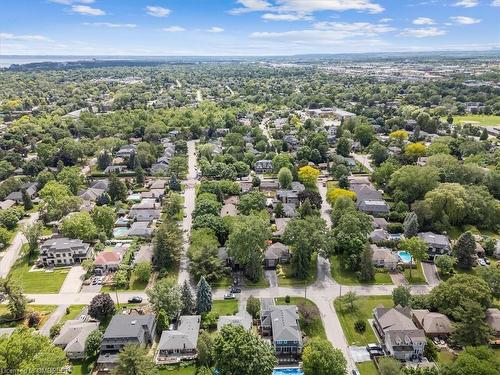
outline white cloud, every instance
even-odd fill
[[[471,17],[463,16],[457,16],[455,17],[450,17],[455,23],[463,25],[468,25],[480,23],[481,21],[480,19],[476,19]]]
[[[432,37],[445,35],[447,32],[444,30],[440,29],[436,27],[430,27],[426,28],[419,28],[421,29],[413,28],[408,28],[403,31],[399,34],[400,36],[413,37],[419,38]]]
[[[185,28],[178,26],[169,26],[171,27],[162,28],[162,31],[175,33],[176,32],[181,32],[185,31]]]
[[[312,20],[312,17],[307,15],[296,14],[290,13],[265,13],[261,18],[268,21],[297,21],[308,20]]]
[[[352,10],[363,11],[371,13],[379,13],[385,11],[382,6],[369,0],[276,0],[272,3],[264,0],[238,0],[237,2],[243,6],[232,10],[229,13],[236,14],[258,11],[279,12],[286,12],[304,14],[310,14],[321,11],[345,11]]]
[[[496,7],[500,7],[500,0],[492,0],[491,5],[491,6]]]
[[[356,43],[360,41],[360,38],[366,38],[374,43],[380,43],[383,42],[375,38],[384,33],[386,33],[397,30],[386,24],[381,23],[377,24],[358,22],[353,23],[333,22],[318,22],[313,25],[313,29],[296,30],[281,32],[255,32],[249,35],[251,38],[276,42],[280,42],[304,45],[308,44],[319,45],[336,45],[344,43]]]
[[[8,40],[27,41],[44,42],[48,42],[53,41],[49,38],[41,35],[19,35],[8,33],[0,33],[0,40]]]
[[[215,33],[220,33],[224,31],[224,29],[223,28],[214,26],[215,27],[212,27],[206,30],[206,32]]]
[[[103,10],[97,8],[93,8],[89,6],[85,5],[74,5],[70,8],[72,12],[77,13],[84,15],[95,16],[102,16],[106,14]]]
[[[390,18],[383,18],[379,20],[379,22],[384,23],[390,22],[394,19]]]
[[[49,0],[49,2],[50,2],[67,5],[73,4],[75,3],[90,4],[94,2],[94,0]]]
[[[431,25],[435,24],[434,20],[430,18],[424,17],[420,17],[413,20],[413,24],[420,25]]]
[[[112,28],[134,28],[138,25],[129,23],[125,24],[121,24],[105,22],[97,22],[91,23],[85,22],[84,25],[89,26],[105,27]]]
[[[152,16],[157,17],[164,17],[168,16],[171,12],[171,10],[170,9],[158,6],[147,6],[146,9],[146,13]]]
[[[480,4],[479,3],[477,0],[460,0],[453,4],[453,6],[459,7],[470,8],[475,7]]]

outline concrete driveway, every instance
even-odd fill
[[[371,360],[370,355],[367,350],[366,347],[354,346],[349,346],[349,351],[353,360],[355,363],[359,363],[369,361]]]
[[[269,283],[269,287],[272,288],[278,287],[278,280],[277,275],[275,270],[265,270],[265,277],[268,281]]]
[[[438,285],[441,281],[441,280],[438,274],[437,269],[434,263],[422,262],[421,263],[424,275],[426,280],[429,285],[434,286]]]
[[[81,287],[84,280],[84,277],[86,273],[82,266],[73,266],[68,273],[59,293],[63,294],[66,293],[78,293]]]

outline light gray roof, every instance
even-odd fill
[[[299,326],[298,320],[299,318],[297,308],[295,305],[277,305],[272,310],[270,316],[272,325],[273,341],[292,341],[301,342],[302,340],[301,332]]]
[[[41,248],[54,252],[61,252],[65,251],[72,250],[88,249],[90,245],[86,243],[79,239],[71,239],[64,237],[54,237],[45,241],[41,246]]]
[[[220,316],[218,320],[217,329],[219,331],[226,325],[230,324],[235,325],[239,325],[243,327],[247,330],[251,330],[252,323],[251,318],[248,316],[234,315],[236,316]]]
[[[180,316],[178,326],[176,330],[168,331],[163,331],[158,346],[158,350],[173,350],[177,349],[186,350],[192,350],[196,349],[200,325],[201,316],[198,315],[194,316]]]
[[[280,242],[277,242],[273,244],[267,247],[267,248],[264,255],[265,259],[279,259],[284,256],[287,256],[289,252],[288,250],[288,246],[287,246]]]
[[[427,242],[430,246],[443,247],[450,247],[450,243],[447,236],[430,232],[420,232],[422,233],[418,233],[418,237]]]
[[[358,209],[362,211],[372,212],[385,213],[389,212],[389,207],[385,201],[383,200],[364,200],[358,204]]]
[[[150,236],[153,232],[153,228],[149,228],[149,223],[146,221],[139,221],[133,223],[127,233],[128,236],[133,236],[146,237]]]
[[[83,322],[79,320],[67,320],[61,329],[60,334],[55,338],[53,344],[59,346],[64,347],[64,351],[69,353],[74,352],[83,352],[85,347],[85,343],[87,339],[91,332],[99,328],[99,322]]]
[[[146,326],[150,333],[154,334],[151,332],[154,325],[155,319],[155,315],[149,314],[151,315],[114,315],[104,334],[103,339],[128,338],[136,338],[141,341],[145,330],[144,326]]]

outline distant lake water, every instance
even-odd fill
[[[19,64],[19,65],[32,63],[45,62],[63,62],[85,60],[89,60],[93,58],[89,57],[81,57],[75,56],[77,57],[65,56],[4,56],[0,55],[0,68],[7,68],[14,64]]]

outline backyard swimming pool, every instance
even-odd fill
[[[305,373],[299,368],[275,368],[273,371],[273,375],[302,375]]]
[[[128,229],[127,227],[117,227],[113,229],[113,237],[116,238],[123,237],[125,236]]]
[[[408,264],[412,261],[412,258],[411,254],[405,251],[398,251],[398,253],[397,253],[399,257],[403,263]]]

